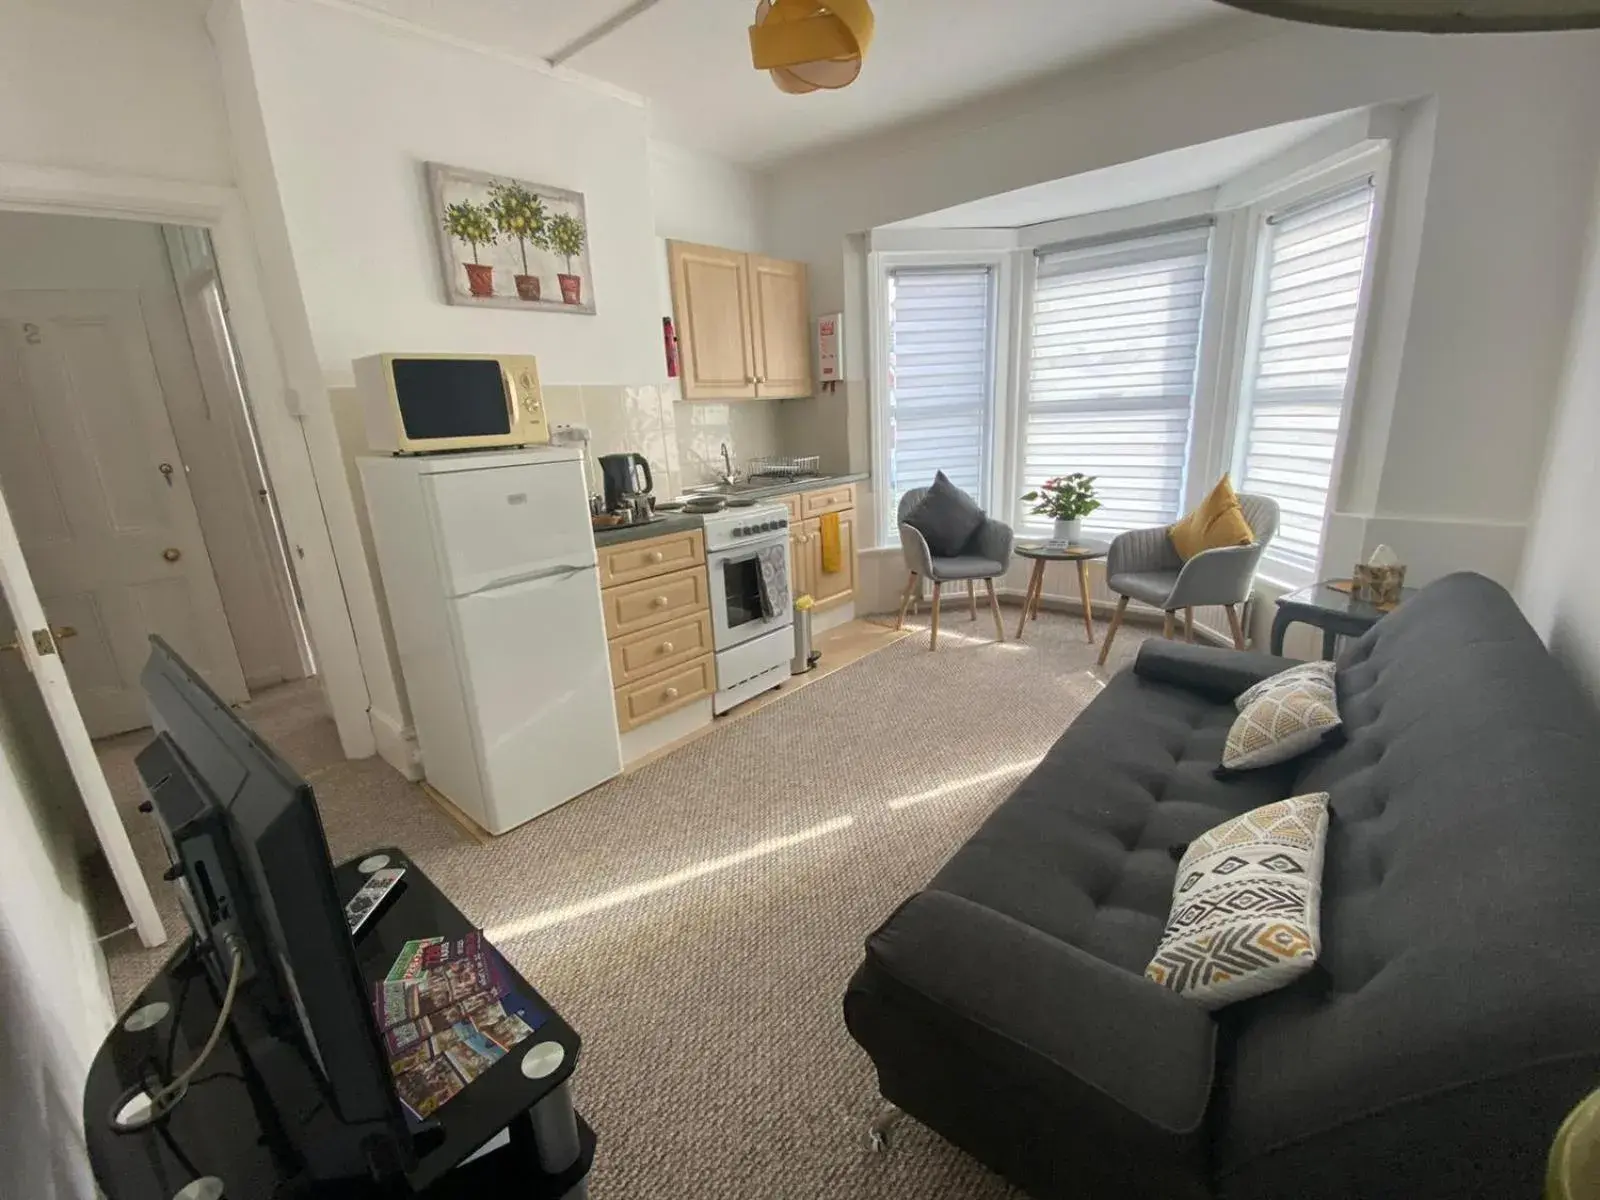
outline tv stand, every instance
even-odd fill
[[[313,1059],[282,1036],[281,1022],[253,1010],[243,990],[224,1037],[181,1101],[151,1126],[134,1133],[114,1133],[108,1120],[132,1089],[183,1068],[203,1044],[217,1019],[221,998],[214,982],[190,957],[193,939],[187,939],[125,1012],[94,1058],[84,1087],[83,1118],[90,1163],[108,1200],[165,1200],[223,1196],[228,1200],[374,1200],[500,1196],[529,1200],[584,1200],[596,1136],[573,1107],[569,1085],[581,1048],[581,1038],[513,967],[513,988],[549,1016],[528,1037],[423,1122],[409,1121],[411,1145],[402,1148],[380,1135],[367,1145],[365,1178],[317,1179],[304,1153],[338,1117],[326,1109]],[[402,888],[356,938],[356,955],[366,987],[382,979],[407,940],[430,936],[457,937],[473,931],[471,924],[402,851],[378,850],[406,870]],[[352,896],[365,878],[355,865],[365,853],[335,869],[340,896]]]

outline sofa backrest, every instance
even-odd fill
[[[1358,1155],[1378,1137],[1401,1138],[1436,1129],[1447,1145],[1430,1140],[1425,1157],[1435,1162],[1454,1143],[1466,1165],[1485,1152],[1538,1157],[1568,1108],[1600,1077],[1600,727],[1586,698],[1552,660],[1505,590],[1481,576],[1461,573],[1429,586],[1347,649],[1339,661],[1338,688],[1347,741],[1313,754],[1295,781],[1295,793],[1328,790],[1332,815],[1324,878],[1320,969],[1290,989],[1226,1011],[1235,1038],[1218,1104],[1220,1170],[1268,1172],[1297,1162],[1320,1137]]]

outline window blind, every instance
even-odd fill
[[[1347,398],[1350,365],[1357,330],[1374,195],[1373,183],[1366,181],[1267,219],[1264,269],[1252,307],[1254,349],[1246,371],[1246,387],[1241,406],[1242,451],[1237,490],[1270,496],[1280,505],[1280,529],[1263,557],[1268,570],[1288,583],[1307,584],[1316,575],[1324,532],[1334,457]]]
[[[986,504],[992,453],[995,300],[991,268],[962,266],[946,268],[906,268],[890,270],[888,277],[889,388],[889,491],[886,519],[890,543],[894,543],[899,499],[908,489],[929,486],[938,470],[982,504]]]
[[[1209,224],[1135,238],[1037,254],[1025,419],[1022,481],[1028,490],[1051,478],[1077,472],[1094,476],[1102,507],[1083,521],[1085,531],[1107,537],[1127,529],[1169,523],[1179,515],[1192,410],[1211,231]],[[1021,509],[1023,527],[1041,532],[1049,523]]]

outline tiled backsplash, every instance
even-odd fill
[[[720,446],[726,442],[737,467],[755,456],[779,453],[778,421],[775,401],[681,402],[676,380],[663,385],[546,385],[543,390],[546,413],[551,424],[585,424],[591,431],[590,457],[631,450],[641,453],[651,462],[657,496],[671,496],[694,484],[707,482],[722,469]],[[591,464],[591,486],[598,488],[598,469]]]

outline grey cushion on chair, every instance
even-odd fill
[[[938,581],[944,582],[974,579],[991,579],[1005,574],[1007,567],[1000,561],[970,554],[936,558],[933,565],[933,577]]]
[[[950,558],[961,554],[985,520],[985,513],[970,496],[950,482],[943,472],[938,471],[933,484],[914,507],[901,519],[922,534],[935,558]]]

